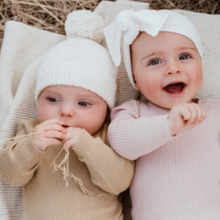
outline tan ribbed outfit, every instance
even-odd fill
[[[119,156],[108,146],[101,140],[102,130],[96,133],[93,137],[83,130],[78,142],[70,152],[69,159],[69,169],[79,181],[78,182],[71,178],[67,188],[61,171],[53,172],[53,168],[50,166],[52,162],[61,150],[62,146],[49,146],[46,151],[40,151],[34,144],[32,140],[32,136],[17,139],[8,143],[0,155],[0,168],[1,174],[6,181],[12,185],[23,186],[24,215],[26,220],[87,220],[123,220],[122,206],[118,200],[118,194],[127,189],[132,179],[134,171],[134,163]],[[38,120],[28,120],[21,123],[16,136],[29,134],[38,123]],[[58,164],[64,157],[64,150],[57,159]]]

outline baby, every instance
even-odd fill
[[[108,122],[108,112],[114,105],[116,82],[116,69],[107,50],[98,43],[103,37],[102,21],[101,17],[89,11],[75,11],[68,16],[65,26],[67,34],[69,38],[53,48],[46,54],[38,72],[35,95],[38,111],[38,119],[26,120],[21,122],[14,140],[7,143],[0,155],[0,170],[3,177],[10,185],[23,186],[24,214],[26,220],[87,220],[95,220],[99,219],[112,220],[123,220],[122,205],[118,200],[118,195],[129,187],[133,176],[134,168],[133,162],[123,158],[115,153],[107,144],[106,134]],[[61,171],[53,172],[51,165],[54,161],[60,165],[66,151],[69,158],[68,170],[62,170],[67,172],[68,186],[67,188]]]
[[[111,146],[119,155],[131,160],[136,160],[136,172],[130,188],[132,204],[132,220],[220,220],[220,214],[220,102],[216,100],[195,100],[194,97],[202,86],[203,74],[202,61],[203,57],[202,48],[198,32],[192,22],[179,13],[167,10],[156,11],[152,10],[142,10],[137,12],[131,11],[124,11],[119,14],[114,22],[104,29],[106,40],[115,64],[119,65],[121,61],[120,48],[120,39],[123,32],[123,41],[124,63],[131,83],[135,89],[148,99],[147,103],[134,100],[128,101],[112,110],[111,117],[112,121],[109,127],[108,136]]]

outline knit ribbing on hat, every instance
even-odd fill
[[[72,38],[65,41],[57,45],[49,51],[41,65],[38,72],[37,82],[35,94],[35,98],[36,100],[43,89],[49,86],[54,85],[63,85],[76,86],[84,88],[89,90],[95,93],[101,97],[105,100],[110,108],[113,108],[115,99],[116,82],[116,78],[117,70],[115,66],[112,61],[108,52],[104,47],[97,43],[93,41],[87,39],[79,38]]]

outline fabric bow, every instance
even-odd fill
[[[159,14],[155,11],[145,10],[135,11],[129,10],[125,10],[117,15],[116,20],[104,29],[104,33],[109,50],[113,60],[116,66],[119,66],[121,62],[120,45],[122,34],[123,32],[124,34],[123,40],[127,45],[131,45],[132,43],[138,35],[140,31],[144,31],[152,36],[156,36],[169,15],[167,14]]]

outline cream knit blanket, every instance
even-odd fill
[[[21,23],[11,21],[6,24],[0,59],[0,150],[4,145],[4,140],[14,136],[20,120],[30,118],[36,118],[36,104],[34,100],[35,83],[37,71],[42,59],[43,55],[55,45],[64,40],[65,36],[52,33],[34,28]],[[218,61],[220,53],[220,15],[210,15],[180,10],[178,11],[189,18],[197,27],[201,36],[204,53],[204,83],[198,95],[199,98],[220,98],[220,62]],[[23,220],[22,209],[22,192],[21,187],[12,187],[5,183],[0,176],[0,220]],[[149,7],[147,3],[143,3],[128,1],[119,1],[113,2],[103,1],[97,7],[95,12],[102,16],[106,25],[113,21],[115,17],[121,10],[126,9],[138,10]],[[132,98],[137,98],[138,94],[130,84],[123,64],[123,62],[118,69],[118,88],[116,100],[117,105]]]

